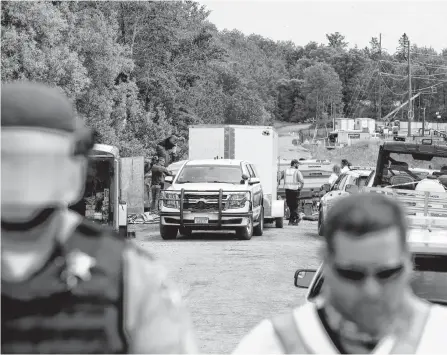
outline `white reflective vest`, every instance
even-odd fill
[[[232,354],[273,354],[340,354],[327,333],[318,315],[316,306],[311,302],[288,313],[270,320],[264,320],[243,339]],[[406,334],[396,337],[391,335],[386,337],[379,342],[370,354],[399,354],[406,353],[410,354],[441,353],[447,353],[447,338],[445,334],[447,327],[447,307],[432,305],[429,312],[413,320],[411,327]]]
[[[293,190],[297,190],[301,189],[301,182],[299,182],[298,176],[299,172],[297,169],[293,168],[289,168],[285,170],[284,179],[284,188],[286,189]]]
[[[440,353],[447,353],[447,339],[445,335],[445,331],[447,324],[447,308],[438,305],[430,306],[428,314],[413,320],[411,327],[406,334],[400,337],[390,335],[382,339],[370,354],[388,354],[399,353],[420,354],[433,352]],[[295,340],[291,341],[292,337],[281,335],[275,323],[276,334],[279,338],[285,353],[298,353],[317,354],[321,353],[334,354],[339,353],[326,331],[318,315],[316,304],[307,304],[294,311],[293,316],[294,323]]]

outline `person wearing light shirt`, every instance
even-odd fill
[[[333,171],[329,178],[328,182],[331,186],[332,187],[340,175],[341,174],[341,170],[340,166],[336,164],[336,165],[333,166]]]
[[[348,160],[344,159],[341,162],[341,173],[345,173],[351,170],[350,167],[351,165]]]

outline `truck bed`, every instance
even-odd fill
[[[403,203],[409,216],[424,217],[439,217],[443,219],[447,218],[447,193],[441,193],[418,191],[409,190],[374,187],[367,187],[363,188],[363,192],[372,192],[381,193],[397,199]]]

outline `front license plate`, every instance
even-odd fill
[[[207,224],[209,220],[209,218],[207,217],[195,217],[194,219],[194,223],[199,224]]]

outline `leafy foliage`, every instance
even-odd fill
[[[327,34],[328,45],[311,42],[301,47],[291,42],[276,42],[258,35],[245,36],[240,31],[219,31],[207,20],[209,13],[205,7],[191,1],[173,2],[69,2],[55,1],[12,2],[4,1],[2,5],[1,23],[2,29],[2,82],[21,80],[40,81],[59,88],[69,97],[80,117],[97,132],[97,140],[102,143],[117,145],[123,156],[142,155],[148,157],[153,154],[157,142],[174,133],[184,138],[181,144],[186,155],[188,125],[205,123],[267,125],[275,121],[300,122],[313,118],[325,120],[335,116],[378,116],[380,103],[382,117],[407,97],[407,68],[406,39],[401,37],[395,54],[381,53],[377,38],[372,38],[368,49],[348,48],[346,38],[340,33]],[[428,120],[447,118],[447,49],[440,53],[411,44],[413,90],[425,92],[415,103],[416,118],[424,106]]]

